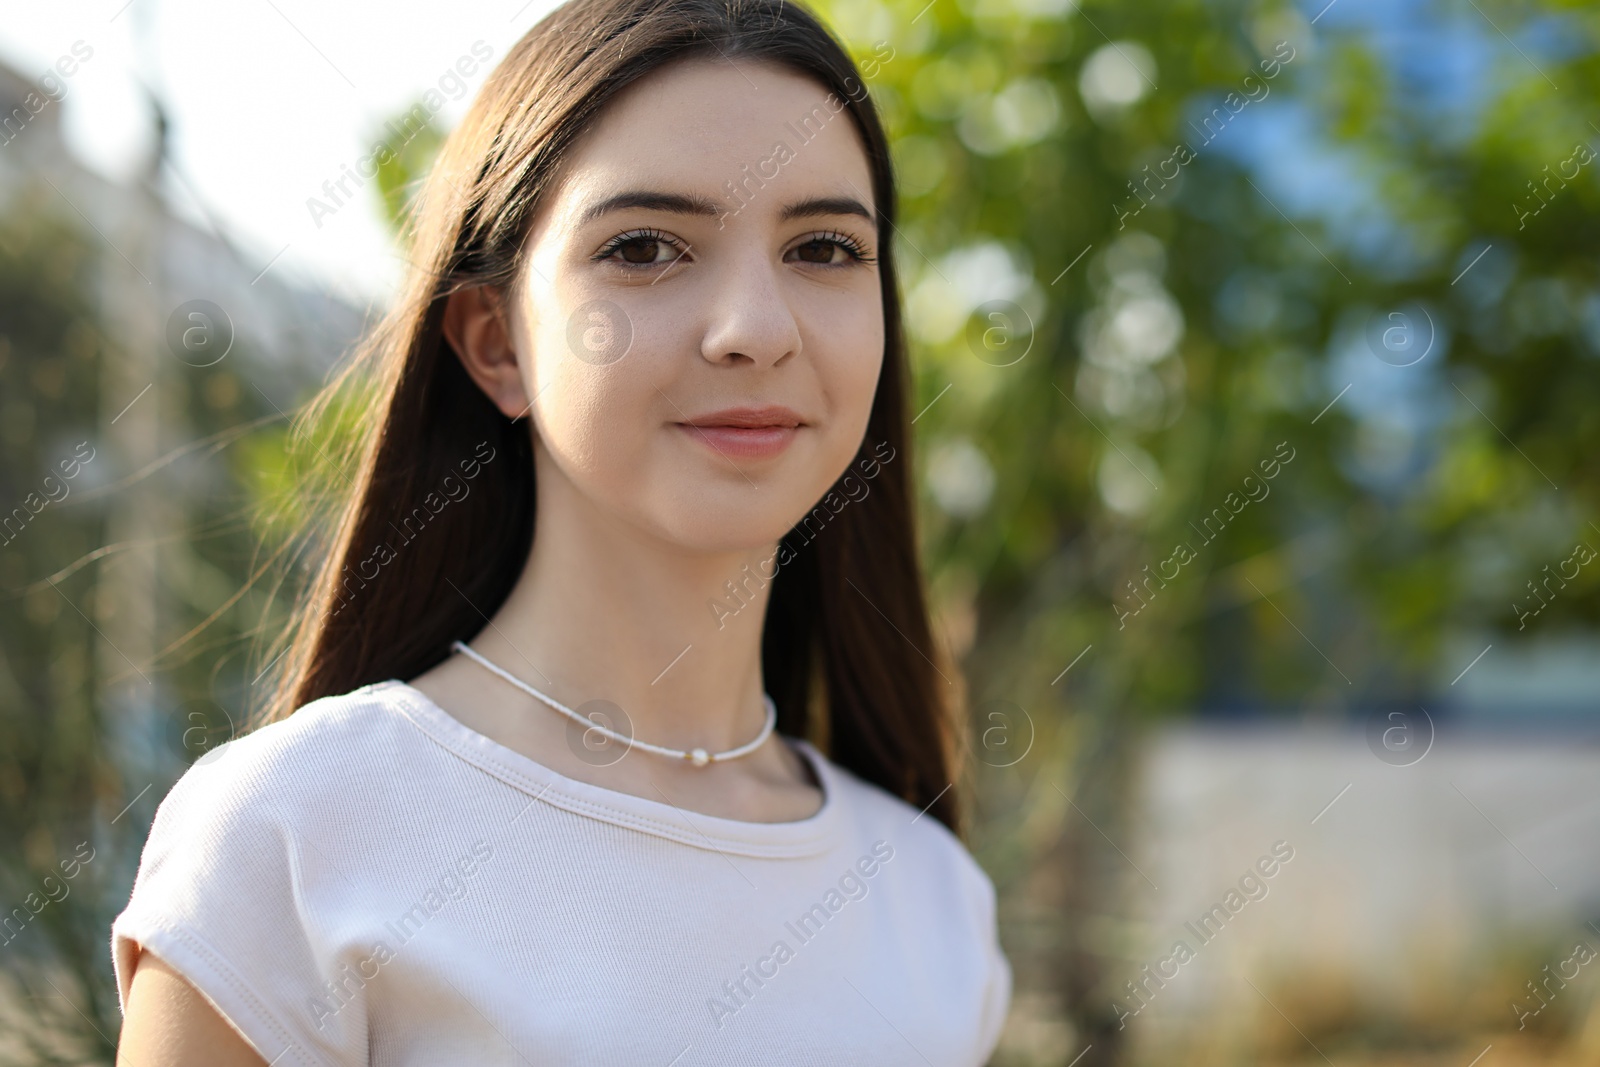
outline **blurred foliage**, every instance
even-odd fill
[[[332,397],[317,419],[296,422],[293,426],[278,424],[240,441],[230,452],[231,474],[252,502],[252,526],[264,544],[284,544],[308,530],[307,524],[325,515],[322,503],[343,496],[349,488],[337,457],[347,457],[352,443],[356,440],[372,399],[362,391],[370,384],[354,379]]]
[[[862,60],[895,49],[868,82],[891,131],[903,195],[899,243],[915,355],[925,530],[946,637],[967,668],[980,808],[977,850],[1007,898],[1001,916],[1022,991],[1044,990],[1068,1012],[1078,1044],[1040,1062],[1061,1062],[1092,1041],[1082,1067],[1118,1061],[1123,1035],[1106,1012],[1133,944],[1117,924],[1140,882],[1108,841],[1125,839],[1133,738],[1145,722],[1198,712],[1348,719],[1419,698],[1448,715],[1448,682],[1487,641],[1513,645],[1535,581],[1582,540],[1600,548],[1600,316],[1596,165],[1566,162],[1596,134],[1599,12],[1579,3],[1324,5],[1173,2],[1155,6],[1034,0],[883,4],[838,0],[820,6]],[[1600,622],[1591,574],[1526,625],[1531,637]],[[1282,442],[1293,455],[1262,494],[1260,469]],[[1220,535],[1199,528],[1221,507]]]
[[[91,291],[97,255],[73,227],[45,212],[30,224],[0,226],[0,495],[9,524],[0,538],[0,587],[5,593],[0,618],[0,915],[6,920],[0,950],[0,1010],[12,1017],[21,1003],[43,1027],[16,1027],[13,1018],[3,1019],[32,1062],[53,1063],[57,1035],[82,1029],[54,997],[31,1005],[26,998],[48,992],[35,973],[48,964],[95,971],[104,1019],[104,982],[100,970],[109,919],[99,908],[93,888],[112,880],[105,864],[90,864],[70,883],[63,883],[59,861],[73,857],[79,842],[100,842],[97,799],[115,789],[116,771],[101,757],[103,723],[92,679],[91,655],[96,642],[91,622],[70,605],[82,593],[57,573],[55,581],[35,582],[68,560],[92,552],[104,543],[99,517],[71,506],[87,478],[60,478],[79,441],[95,442],[98,368],[104,345],[85,294]],[[50,897],[74,889],[58,903]]]
[[[215,457],[231,446],[259,444],[250,434],[283,419],[272,403],[245,382],[257,357],[241,336],[227,359],[206,367],[184,366],[156,342],[138,341],[105,294],[141,284],[127,263],[90,232],[50,186],[36,180],[10,186],[0,240],[0,495],[14,524],[0,540],[0,860],[0,1048],[0,1063],[110,1062],[120,1018],[108,951],[110,922],[125,903],[155,804],[189,762],[227,740],[243,725],[237,713],[259,668],[245,662],[259,627],[271,628],[277,608],[262,576],[289,577],[286,540],[273,550],[252,533],[253,498]],[[159,454],[144,463],[118,449],[112,421],[123,431],[143,421]],[[103,395],[116,365],[144,368],[151,386],[109,402]],[[137,663],[110,639],[147,612],[154,628]],[[160,595],[147,603],[132,592],[146,572],[160,582]],[[62,461],[85,459],[65,478]]]
[[[399,113],[384,127],[388,131],[410,131],[404,138],[392,136],[381,143],[390,150],[380,154],[376,177],[385,216],[394,232],[398,233],[403,230],[421,184],[448,131],[439,126],[432,114],[420,100],[413,108]],[[406,120],[419,111],[428,116],[426,122],[413,128]]]

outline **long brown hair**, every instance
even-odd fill
[[[528,430],[500,412],[469,378],[441,331],[445,301],[452,292],[479,286],[508,286],[517,276],[530,222],[570,145],[624,86],[669,63],[692,56],[779,63],[817,81],[844,102],[864,142],[877,206],[886,352],[856,472],[878,470],[865,495],[836,510],[820,507],[784,536],[784,562],[773,581],[762,640],[763,682],[777,705],[781,732],[812,739],[833,761],[929,813],[959,834],[951,687],[937,667],[915,536],[907,414],[909,374],[892,246],[896,200],[887,140],[856,66],[816,17],[790,0],[570,0],[532,28],[492,72],[461,125],[451,134],[418,197],[408,229],[412,268],[398,299],[349,364],[306,411],[306,425],[326,416],[338,396],[360,395],[366,411],[342,465],[350,485],[327,524],[332,543],[278,644],[284,662],[262,720],[279,720],[311,700],[387,679],[411,679],[448,657],[452,640],[470,640],[502,604],[528,559],[535,527],[535,476]],[[448,486],[474,481],[459,497]]]

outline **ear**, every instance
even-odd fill
[[[510,327],[501,300],[501,291],[493,287],[482,286],[455,291],[447,299],[442,326],[444,335],[470,377],[501,412],[513,420],[526,414],[530,406],[521,376],[517,354],[512,344]]]

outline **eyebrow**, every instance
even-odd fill
[[[605,199],[587,208],[580,217],[579,225],[584,226],[609,213],[634,208],[642,208],[689,216],[718,217],[724,213],[718,203],[704,197],[652,191],[628,191]],[[851,197],[814,197],[787,205],[780,212],[780,221],[829,215],[855,215],[872,222],[876,221],[874,215],[857,200]]]

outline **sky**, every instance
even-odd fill
[[[173,209],[205,230],[215,222],[253,264],[281,275],[280,281],[327,288],[359,305],[386,300],[399,276],[399,263],[369,182],[339,210],[314,220],[306,201],[368,152],[383,121],[415,102],[444,78],[446,89],[460,92],[438,114],[445,126],[454,126],[489,70],[557,0],[398,0],[330,3],[316,0],[87,0],[66,5],[0,0],[0,60],[35,81],[62,56],[93,51],[66,82],[62,119],[69,148],[86,167],[116,182],[139,172],[152,144],[152,122],[138,85],[145,82],[163,97],[168,107],[172,156],[183,177],[166,185]],[[473,67],[474,49],[491,57],[462,79],[452,69],[465,56]]]

